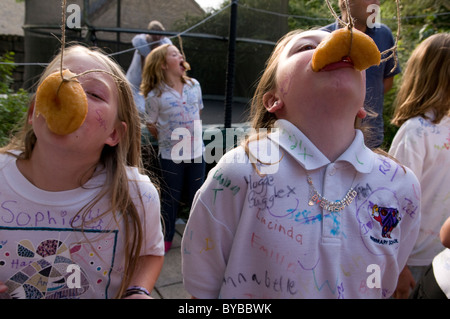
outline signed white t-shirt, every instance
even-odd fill
[[[250,143],[251,163],[243,148],[239,147],[225,154],[216,167],[211,170],[205,183],[197,193],[182,241],[183,274],[185,287],[189,293],[198,298],[389,298],[395,290],[399,272],[403,269],[418,234],[420,221],[420,186],[414,174],[387,157],[375,154],[364,145],[362,133],[356,129],[354,142],[333,164],[292,124],[283,119],[276,122],[277,131],[269,134],[268,138]],[[330,201],[341,200],[352,186],[358,195],[343,210],[330,212],[317,204],[309,205],[311,195],[306,173],[312,178],[315,189]]]
[[[32,184],[17,169],[15,156],[0,154],[0,281],[7,285],[12,298],[40,299],[82,298],[114,298],[122,282],[124,263],[124,226],[119,212],[117,215],[118,225],[111,214],[97,218],[107,207],[108,198],[104,198],[88,211],[85,219],[90,222],[82,231],[78,212],[99,193],[104,184],[106,175],[100,171],[82,187],[68,191],[56,192],[43,191]],[[147,176],[139,174],[137,169],[129,167],[127,172],[129,177],[130,192],[140,215],[144,232],[144,243],[140,255],[164,255],[163,238],[160,220],[160,205],[158,192]],[[138,190],[142,196],[142,203],[138,198]]]

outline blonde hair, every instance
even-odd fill
[[[260,78],[251,102],[250,117],[251,124],[253,128],[264,128],[271,129],[277,119],[274,113],[270,113],[266,108],[263,100],[264,94],[270,91],[275,90],[277,86],[276,77],[277,70],[281,53],[292,38],[297,35],[303,32],[302,30],[294,30],[283,36],[278,42],[275,48],[266,63],[264,72]]]
[[[81,229],[88,224],[90,210],[105,196],[111,197],[111,206],[97,218],[99,219],[109,213],[120,214],[125,229],[125,261],[124,276],[117,297],[122,296],[129,283],[130,277],[135,271],[143,240],[143,231],[139,214],[130,196],[129,183],[126,167],[130,166],[137,167],[142,173],[140,119],[133,98],[132,93],[122,69],[114,61],[98,50],[89,49],[79,45],[74,45],[64,50],[64,56],[83,53],[87,54],[104,66],[106,70],[112,74],[118,89],[118,120],[126,123],[127,127],[119,143],[113,147],[105,145],[101,154],[99,164],[102,164],[106,172],[106,180],[100,193],[90,202],[85,205],[77,214],[82,221]],[[18,149],[21,153],[16,157],[27,160],[29,159],[37,140],[32,126],[25,121],[22,131],[6,146],[0,150],[1,153],[8,153],[14,155],[11,151]],[[59,69],[60,53],[50,63],[42,75],[38,85],[51,73]],[[33,97],[30,103],[35,103]],[[114,216],[115,220],[120,216]]]
[[[397,126],[401,126],[405,121],[413,117],[420,116],[424,118],[428,118],[426,113],[430,111],[434,111],[434,119],[431,119],[434,124],[438,124],[444,116],[449,115],[450,101],[450,33],[441,33],[433,35],[426,39],[414,50],[409,59],[402,78],[402,82],[395,101],[395,109],[393,118],[391,123]]]
[[[163,67],[166,62],[166,57],[168,52],[168,48],[174,45],[170,44],[164,44],[152,50],[148,56],[146,57],[142,73],[142,81],[140,87],[140,91],[143,96],[147,97],[148,93],[155,89],[157,90],[157,97],[161,96],[162,92],[162,84],[167,83],[164,72]],[[188,76],[184,75],[181,78],[182,83],[185,84],[191,79]]]

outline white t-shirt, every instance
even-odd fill
[[[364,146],[362,133],[357,129],[353,144],[332,164],[293,124],[279,119],[275,124],[279,131],[269,134],[268,138],[250,143],[250,154],[262,162],[253,167],[241,146],[225,154],[216,167],[211,170],[202,188],[197,192],[182,241],[182,268],[185,287],[190,294],[199,298],[387,298],[394,292],[400,270],[404,267],[418,233],[420,220],[420,187],[412,171],[403,168],[392,160],[374,153]],[[310,191],[306,171],[311,176],[315,189],[330,201],[341,200],[352,186],[358,194],[349,205],[339,212],[330,212],[315,204],[310,206]]]
[[[422,190],[422,215],[420,232],[412,253],[408,261],[408,265],[417,266],[425,266],[430,264],[435,256],[445,248],[439,238],[440,228],[450,215],[449,197],[450,183],[450,116],[442,119],[440,123],[436,125],[421,117],[417,117],[407,120],[400,128],[393,140],[389,153],[414,172],[420,182]],[[434,119],[432,112],[427,115]]]
[[[174,161],[189,161],[201,157],[204,150],[204,145],[202,135],[202,123],[200,117],[200,110],[204,109],[201,88],[199,82],[192,78],[188,83],[183,86],[183,90],[181,96],[177,91],[165,84],[163,84],[161,96],[157,96],[158,90],[153,90],[147,95],[146,102],[147,123],[155,123],[158,131],[158,143],[159,153],[163,159],[170,159]]]
[[[124,263],[124,227],[118,213],[119,227],[110,213],[98,219],[95,218],[106,209],[107,198],[103,199],[90,210],[86,219],[92,222],[83,231],[79,228],[81,219],[75,215],[98,194],[105,181],[106,176],[103,172],[90,179],[83,187],[68,191],[50,192],[39,189],[29,182],[17,168],[15,156],[0,154],[0,281],[8,286],[10,295],[14,298],[39,299],[82,298],[92,299],[103,298],[114,298],[122,282]],[[160,204],[157,190],[147,177],[138,173],[137,169],[129,167],[130,191],[139,213],[144,231],[144,243],[140,255],[164,255],[163,238],[160,221]],[[137,189],[141,192],[144,207],[138,199]]]
[[[437,283],[446,296],[450,299],[450,249],[446,248],[434,258],[432,263],[433,267],[433,272]]]

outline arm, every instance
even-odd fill
[[[440,238],[442,243],[445,247],[450,248],[450,216],[444,223],[440,231]]]
[[[147,128],[149,131],[155,138],[156,139],[158,138],[158,134],[157,130],[156,125],[155,123],[146,123]]]
[[[394,76],[386,78],[383,80],[384,90],[384,94],[385,94],[392,88],[394,80]]]
[[[0,293],[5,293],[8,289],[8,287],[1,282],[0,283]]]
[[[163,265],[164,260],[164,256],[156,256],[148,255],[146,256],[141,256],[139,257],[135,273],[133,275],[130,281],[130,286],[137,286],[142,287],[146,289],[150,292],[152,291],[160,273]],[[149,299],[149,297],[143,294],[133,294],[125,299]]]
[[[244,178],[252,168],[250,164],[241,164],[237,161],[233,162],[235,152],[239,149],[234,149],[223,156],[215,168],[211,170],[205,182],[196,195],[193,202],[191,212],[182,241],[182,270],[185,289],[195,298],[218,298],[226,270],[229,257],[245,200],[247,185]],[[224,178],[231,184],[223,188]]]
[[[406,264],[405,266],[401,273],[400,273],[396,289],[393,295],[394,299],[408,299],[409,296],[411,291],[414,287],[416,283],[408,266]]]

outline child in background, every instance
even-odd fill
[[[277,44],[257,87],[252,105],[253,128],[261,130],[258,136],[249,138],[243,145],[225,154],[208,176],[204,184],[197,193],[182,241],[182,270],[186,290],[195,298],[389,298],[394,291],[399,269],[403,269],[419,230],[420,217],[419,184],[413,173],[387,157],[372,151],[365,146],[362,132],[355,128],[355,118],[364,117],[365,73],[355,70],[350,60],[330,64],[321,72],[312,72],[311,61],[314,50],[329,32],[315,30],[303,32],[296,31],[288,34]]]
[[[144,117],[145,111],[145,99],[140,93],[140,87],[142,79],[142,72],[145,60],[145,59],[151,51],[160,45],[165,44],[173,44],[169,38],[155,34],[138,34],[132,38],[132,44],[135,49],[131,63],[126,74],[127,79],[129,82],[132,90],[135,103],[140,115]],[[159,21],[153,20],[148,24],[148,29],[154,31],[165,31],[164,26]]]
[[[406,268],[402,271],[395,296],[399,298],[407,298],[411,290],[424,273],[436,255],[444,249],[439,237],[439,231],[443,223],[450,215],[450,209],[447,202],[450,185],[450,112],[450,33],[434,34],[422,42],[413,52],[407,64],[400,89],[395,102],[396,106],[392,123],[400,128],[393,140],[389,153],[413,171],[420,181],[422,192],[422,206],[427,208],[423,210],[419,235],[408,261]]]
[[[195,193],[203,183],[205,172],[205,163],[203,158],[204,146],[202,136],[202,124],[200,118],[200,112],[203,108],[202,94],[200,85],[197,80],[186,76],[186,67],[184,58],[176,46],[165,44],[152,51],[146,59],[143,72],[141,91],[146,99],[146,120],[148,129],[158,141],[161,172],[163,180],[162,187],[161,205],[165,229],[165,251],[170,250],[175,232],[175,224],[184,184],[187,188],[187,206],[190,207]]]
[[[0,251],[2,258],[0,269],[0,291],[10,298],[44,299],[67,298],[150,298],[150,293],[159,275],[164,259],[163,238],[160,220],[160,205],[158,191],[141,169],[140,146],[140,121],[130,88],[121,68],[103,53],[80,46],[72,46],[64,51],[64,68],[78,74],[88,70],[103,69],[77,78],[86,93],[88,104],[88,113],[82,126],[69,135],[56,135],[49,130],[44,117],[37,114],[33,98],[22,133],[8,145],[0,150]],[[61,58],[58,54],[43,73],[40,84],[50,74],[59,70]]]

